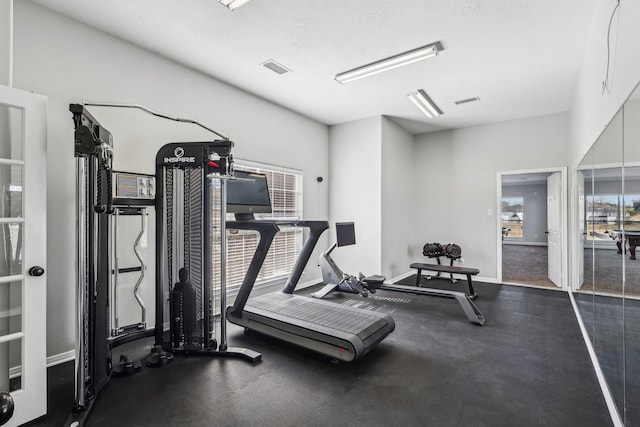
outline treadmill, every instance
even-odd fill
[[[366,354],[395,329],[395,322],[389,315],[372,311],[293,294],[296,286],[320,236],[329,226],[327,221],[310,221],[248,220],[246,221],[227,221],[226,226],[229,229],[257,231],[260,235],[260,240],[234,304],[227,309],[227,318],[230,322],[251,330],[303,347],[337,360],[348,362],[356,360]],[[283,290],[249,299],[250,294],[276,233],[280,230],[280,226],[304,227],[309,229],[309,234]]]

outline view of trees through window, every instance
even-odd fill
[[[622,195],[618,194],[597,194],[595,195],[587,195],[586,200],[586,213],[585,217],[588,240],[610,240],[616,236],[615,230],[625,229],[626,230],[640,230],[640,195],[636,194],[628,194],[624,196],[624,201]]]
[[[523,223],[524,219],[523,210],[523,206],[524,202],[523,197],[502,197],[501,222],[503,233],[503,237],[508,238],[523,238]]]

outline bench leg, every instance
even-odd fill
[[[417,273],[415,286],[418,287],[422,286],[421,285],[421,269],[417,269]]]
[[[469,290],[469,298],[474,299],[477,295],[473,287],[472,282],[471,275],[468,274],[467,277],[468,286]]]
[[[454,284],[457,283],[457,279],[454,278],[453,273],[450,273],[450,279]],[[452,257],[450,260],[450,266],[453,266],[454,264],[454,260]]]

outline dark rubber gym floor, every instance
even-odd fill
[[[474,301],[487,319],[484,326],[471,325],[455,300],[382,291],[366,299],[355,295],[334,293],[328,299],[390,313],[396,322],[396,330],[371,352],[357,362],[335,364],[320,356],[259,335],[244,335],[241,329],[231,325],[228,344],[247,347],[262,352],[263,358],[256,366],[242,360],[207,358],[177,358],[168,366],[154,369],[144,367],[140,373],[128,378],[113,378],[98,398],[86,426],[443,426],[608,426],[612,424],[567,294],[563,292],[474,282],[479,297]],[[67,417],[73,398],[73,363],[67,363],[49,369],[49,415],[31,426],[61,426]],[[128,344],[129,356],[146,357],[149,341]],[[443,287],[466,286],[464,281],[457,286],[442,280]],[[414,276],[406,279],[402,283],[414,284]],[[428,285],[438,285],[433,279]]]

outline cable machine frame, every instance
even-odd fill
[[[204,179],[208,182],[214,179],[220,182],[221,190],[221,313],[221,339],[217,349],[207,345],[197,351],[189,350],[185,354],[215,355],[242,358],[255,362],[261,360],[261,354],[248,349],[226,346],[226,273],[225,269],[226,247],[226,181],[233,178],[233,159],[231,155],[232,142],[223,135],[194,120],[175,118],[161,114],[141,105],[83,101],[83,104],[70,104],[69,109],[73,116],[74,128],[74,156],[76,160],[76,312],[75,393],[72,411],[64,426],[75,427],[83,426],[99,393],[107,384],[113,372],[112,349],[117,345],[149,335],[145,329],[124,337],[120,336],[108,327],[111,317],[112,272],[111,266],[113,235],[112,217],[118,206],[114,206],[112,186],[113,160],[113,139],[111,133],[103,127],[85,107],[90,106],[139,109],[147,113],[164,119],[197,125],[223,139],[212,142],[181,144],[206,148],[216,155],[207,154],[207,164],[201,166],[210,168]],[[162,344],[157,342],[147,362],[160,359],[164,362],[171,360],[162,348]],[[163,329],[163,321],[155,324],[154,335]],[[163,206],[161,196],[155,195],[155,206]],[[145,325],[145,307],[142,303],[142,325]],[[162,306],[163,298],[157,298],[156,307]],[[156,319],[162,318],[162,309],[159,316],[156,312]],[[123,199],[125,207],[130,205]]]

